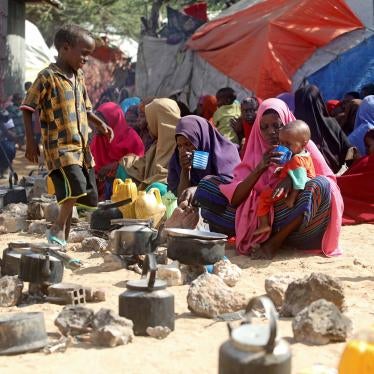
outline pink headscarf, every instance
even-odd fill
[[[99,106],[97,110],[103,117],[107,125],[111,127],[114,133],[114,137],[112,142],[109,142],[107,137],[97,134],[94,137],[91,143],[90,148],[95,161],[95,169],[97,172],[103,167],[114,162],[118,162],[125,156],[129,154],[140,156],[144,156],[144,145],[141,139],[134,129],[130,128],[125,119],[124,114],[120,106],[112,102],[108,102]]]
[[[265,142],[260,129],[260,121],[265,111],[269,109],[275,110],[279,115],[284,125],[296,119],[285,103],[279,99],[267,99],[260,105],[254,125],[250,135],[248,145],[242,161],[234,171],[234,180],[229,184],[220,186],[221,192],[231,201],[237,186],[252,172],[262,159],[264,153],[269,149],[269,145]],[[255,185],[246,200],[237,208],[235,221],[236,231],[236,245],[237,251],[241,254],[250,254],[253,244],[264,242],[269,237],[269,233],[253,237],[253,233],[258,225],[256,211],[259,195],[262,190],[268,187],[274,187],[278,181],[273,174],[276,166],[271,166],[264,172]],[[343,209],[343,201],[333,173],[314,143],[310,140],[306,148],[311,154],[317,175],[323,175],[329,179],[331,190],[331,218],[328,226],[323,238],[322,248],[317,251],[322,252],[327,256],[333,256],[341,253],[338,247],[338,240],[341,226]],[[272,210],[271,215],[271,220],[273,221],[274,212]]]

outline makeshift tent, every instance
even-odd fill
[[[29,81],[33,82],[36,78],[38,73],[54,61],[54,56],[53,52],[49,49],[42,35],[36,25],[26,20],[25,25],[25,49],[26,47],[25,56],[25,82]]]
[[[281,91],[295,90],[306,77],[321,87],[326,80],[326,75],[312,75],[331,64],[336,77],[344,76],[344,83],[336,79],[333,84],[329,83],[330,89],[326,98],[339,97],[350,81],[350,90],[361,84],[354,75],[357,69],[340,70],[342,65],[336,63],[350,56],[348,52],[356,47],[359,54],[355,59],[368,61],[366,66],[372,66],[374,49],[364,48],[371,46],[373,3],[368,1],[351,0],[347,2],[339,0],[242,0],[227,10],[222,15],[198,29],[187,44],[191,48],[186,50],[184,45],[172,46],[166,45],[164,40],[146,37],[141,40],[138,54],[137,75],[137,94],[144,96],[165,96],[179,91],[192,108],[196,104],[199,94],[215,93],[218,88],[227,85],[231,86],[243,96],[254,90],[261,98],[278,95]],[[374,80],[373,69],[369,69],[364,81]]]

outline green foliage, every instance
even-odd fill
[[[95,33],[108,33],[124,35],[137,39],[139,37],[141,25],[140,17],[144,16],[148,19],[153,0],[60,0],[65,5],[63,10],[58,9],[47,4],[39,4],[27,3],[26,14],[27,19],[37,25],[49,45],[53,43],[53,37],[57,29],[62,25],[66,23],[77,23],[89,29]],[[178,0],[164,0],[164,5],[169,5],[177,9],[196,1]],[[228,0],[208,0],[209,9],[215,10],[224,8]]]

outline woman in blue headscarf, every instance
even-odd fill
[[[139,97],[131,97],[123,100],[120,105],[124,113],[126,114],[126,113],[131,106],[135,106],[140,104],[141,100]]]
[[[353,146],[357,147],[359,151],[361,156],[364,156],[366,153],[364,138],[366,134],[369,130],[374,128],[374,95],[370,95],[365,97],[360,105],[356,115],[356,118],[353,132],[349,135],[348,139]]]

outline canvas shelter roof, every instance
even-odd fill
[[[364,29],[364,25],[343,0],[265,0],[231,14],[221,17],[208,23],[195,32],[188,43],[189,48],[197,52],[201,57],[218,70],[237,82],[244,87],[255,92],[260,97],[264,98],[271,97],[281,92],[291,90],[292,78],[297,71],[313,54],[317,49],[326,45],[336,38],[354,30]]]

